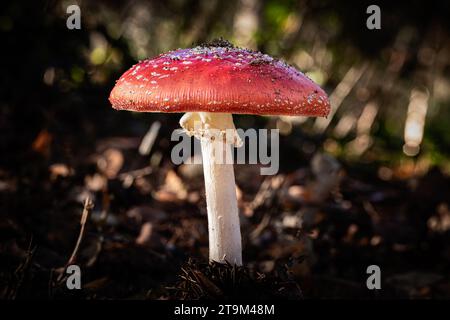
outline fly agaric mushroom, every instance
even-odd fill
[[[178,49],[138,63],[122,75],[111,92],[109,99],[114,109],[142,112],[150,112],[185,113],[180,121],[181,127],[189,134],[201,140],[208,218],[209,240],[209,260],[214,261],[242,265],[241,238],[233,164],[218,158],[218,150],[230,155],[231,146],[241,144],[232,119],[232,114],[320,116],[328,116],[330,106],[326,93],[316,84],[299,71],[283,62],[262,53],[235,47],[225,40],[217,40],[208,44],[189,49]]]

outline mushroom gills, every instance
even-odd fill
[[[206,139],[211,140],[220,140],[239,148],[242,144],[242,141],[237,132],[233,121],[232,114],[228,113],[193,112],[186,112],[180,120],[180,125],[189,136],[194,136],[200,140]]]

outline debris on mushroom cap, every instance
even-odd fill
[[[235,47],[224,39],[193,48],[175,50],[140,62],[123,74],[111,92],[109,99],[115,109],[145,112],[214,112],[243,114],[327,116],[330,110],[329,100],[325,92],[310,79],[293,67],[279,60],[255,51]]]

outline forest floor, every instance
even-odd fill
[[[49,161],[50,134],[44,130],[36,137],[31,148],[15,166],[23,168],[15,171],[5,168],[0,170],[0,298],[5,299],[39,298],[58,299],[127,299],[272,298],[289,299],[314,298],[450,298],[450,211],[449,206],[450,178],[434,167],[418,178],[408,168],[388,169],[379,170],[362,166],[354,167],[319,153],[314,158],[274,176],[260,176],[258,165],[236,165],[236,174],[243,240],[244,269],[225,265],[207,264],[208,241],[202,169],[200,165],[173,166],[163,155],[170,154],[167,145],[160,146],[149,156],[140,156],[137,151],[141,140],[137,138],[112,138],[97,140],[94,150],[82,150],[70,162]],[[65,267],[74,262],[82,269],[82,290],[67,290]],[[378,265],[381,270],[382,290],[368,290],[366,285],[368,265]],[[79,233],[84,212],[84,232]]]

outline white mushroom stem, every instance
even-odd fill
[[[209,113],[187,113],[180,119],[180,124],[188,134],[193,135],[201,140],[201,144],[208,216],[209,242],[209,260],[221,263],[227,262],[236,265],[242,265],[242,255],[241,236],[236,191],[235,179],[231,153],[233,145],[239,146],[241,142],[236,132],[231,114]]]

